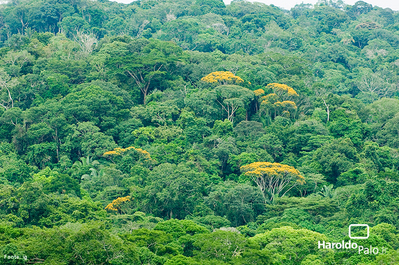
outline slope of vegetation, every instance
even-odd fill
[[[142,0],[126,5],[108,1],[66,0],[15,0],[0,6],[0,264],[236,264],[399,264],[399,50],[399,13],[373,6],[361,1],[352,6],[335,1],[326,1],[313,6],[302,4],[288,11],[258,3],[235,1],[227,6],[218,0]],[[349,224],[369,224],[371,236],[366,240],[355,240],[358,244],[388,249],[385,254],[365,255],[353,250],[318,249],[318,241],[333,242],[347,241]]]

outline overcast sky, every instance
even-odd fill
[[[289,10],[292,7],[303,2],[305,3],[309,3],[313,4],[317,3],[317,0],[258,0],[255,2],[261,2],[269,5],[272,4]],[[397,11],[399,10],[399,0],[366,0],[364,1],[370,4],[385,8],[390,8]],[[353,5],[358,0],[344,0],[345,4]],[[114,0],[121,3],[130,3],[133,1],[131,0]],[[225,3],[228,4],[232,1],[230,0],[224,0]]]

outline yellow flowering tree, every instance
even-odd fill
[[[130,195],[125,197],[119,197],[111,202],[111,203],[106,206],[105,209],[108,211],[118,213],[126,213],[126,209],[123,209],[126,207],[122,207],[126,205],[126,202],[131,201]]]
[[[269,91],[272,90],[273,92],[260,98],[261,104],[260,102],[261,109],[269,115],[273,114],[274,118],[279,115],[282,115],[288,117],[292,114],[296,112],[297,108],[296,103],[293,101],[299,97],[296,91],[292,88],[284,84],[272,83],[265,86]]]
[[[231,122],[233,122],[236,111],[241,108],[245,109],[246,113],[246,119],[248,119],[248,107],[255,97],[255,93],[247,88],[243,87],[238,84],[244,84],[244,80],[240,77],[235,75],[231,72],[227,71],[217,71],[209,74],[201,79],[201,81],[212,84],[216,85],[215,90],[209,92],[208,94],[209,98],[213,97],[216,102],[221,106],[223,111],[227,114],[227,119]],[[251,82],[246,82],[249,84]]]
[[[134,146],[131,146],[124,149],[125,148],[115,148],[114,150],[110,151],[104,153],[103,156],[112,155],[121,155],[125,152],[132,149],[138,152],[144,156],[145,157],[149,159],[150,158],[150,154],[146,151],[142,149],[133,147]]]
[[[130,150],[134,150],[144,157],[146,159],[151,159],[149,152],[140,148],[136,148],[132,146],[131,147],[123,148],[115,148],[114,150],[105,152],[105,153],[102,155],[106,157],[109,156],[115,156],[122,155],[126,152]]]
[[[154,161],[151,157],[148,151],[144,150],[140,148],[136,148],[132,146],[125,148],[115,148],[114,150],[108,151],[103,154],[103,157],[110,159],[113,162],[121,160],[124,156],[129,155],[133,157],[133,159],[141,163],[148,164],[152,164]]]
[[[270,90],[271,89],[276,94],[283,100],[291,100],[299,96],[295,90],[291,87],[288,86],[288,85],[276,83],[271,83],[267,85],[266,88]]]
[[[239,84],[244,82],[244,80],[238,76],[237,76],[232,73],[228,71],[215,71],[217,72],[213,72],[202,78],[201,81],[203,81],[209,83],[215,84],[219,83],[220,85],[233,84]]]
[[[265,92],[263,89],[256,89],[258,90],[254,90],[254,93],[256,97],[260,96],[266,93]]]
[[[255,105],[256,111],[259,115],[260,117],[261,113],[259,110],[260,105],[259,102],[260,104],[260,99],[265,93],[266,92],[262,89],[258,89],[253,91],[256,98],[256,103]]]
[[[287,116],[287,114],[289,118],[291,112],[292,113],[295,112],[297,109],[295,102],[291,101],[281,101],[283,102],[278,101],[273,104],[273,108],[275,112],[275,116],[284,114],[286,114],[282,116]]]
[[[263,195],[265,202],[269,202],[272,203],[276,197],[283,197],[286,193],[297,185],[301,185],[305,183],[305,178],[301,175],[299,171],[293,167],[286,165],[278,163],[262,162],[256,162],[240,167],[242,173],[246,176],[251,178],[256,184],[261,191]]]

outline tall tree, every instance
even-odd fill
[[[164,42],[152,39],[150,40],[140,40],[130,43],[130,51],[131,53],[126,56],[111,58],[107,61],[107,65],[111,68],[111,72],[115,75],[124,75],[133,78],[134,82],[142,93],[144,106],[146,103],[146,98],[151,89],[153,89],[153,83],[162,81],[160,80],[170,78],[170,71],[173,66],[173,64],[180,60],[182,52],[181,48],[170,42]]]
[[[14,102],[11,91],[18,83],[17,79],[13,79],[3,70],[5,69],[0,69],[0,106],[4,108],[6,110],[14,107]]]
[[[245,174],[243,175],[250,177],[254,181],[261,191],[263,195],[265,202],[273,203],[274,199],[277,197],[282,197],[295,186],[300,185],[305,183],[305,179],[300,173],[300,172],[293,167],[286,165],[277,163],[263,162],[255,162],[248,165],[242,166],[241,171]]]
[[[215,89],[218,97],[217,101],[220,105],[227,115],[227,119],[231,122],[233,122],[236,111],[241,107],[247,109],[250,103],[254,98],[254,93],[250,90],[246,88],[240,86],[234,85],[222,85],[224,86],[219,86]],[[248,120],[248,114],[247,117]]]

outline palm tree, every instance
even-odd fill
[[[318,193],[324,197],[329,198],[334,198],[336,194],[336,190],[333,190],[333,186],[332,184],[328,186],[324,185],[323,186],[322,190]]]
[[[87,172],[88,168],[89,167],[90,172],[93,168],[95,171],[95,166],[100,165],[100,164],[97,160],[93,160],[93,158],[88,155],[87,157],[81,157],[80,160],[75,162],[72,167],[76,173],[77,174],[79,175],[83,173],[83,172]],[[89,175],[87,174],[83,174],[81,178],[82,180],[87,178],[86,177],[89,176],[89,178],[91,174]],[[84,179],[83,176],[85,176],[85,177]]]
[[[103,168],[99,170],[99,171],[94,168],[93,168],[88,169],[92,172],[89,174],[91,175],[87,174],[82,175],[81,180],[89,180],[93,178],[99,178],[103,176],[104,174],[104,170]]]

